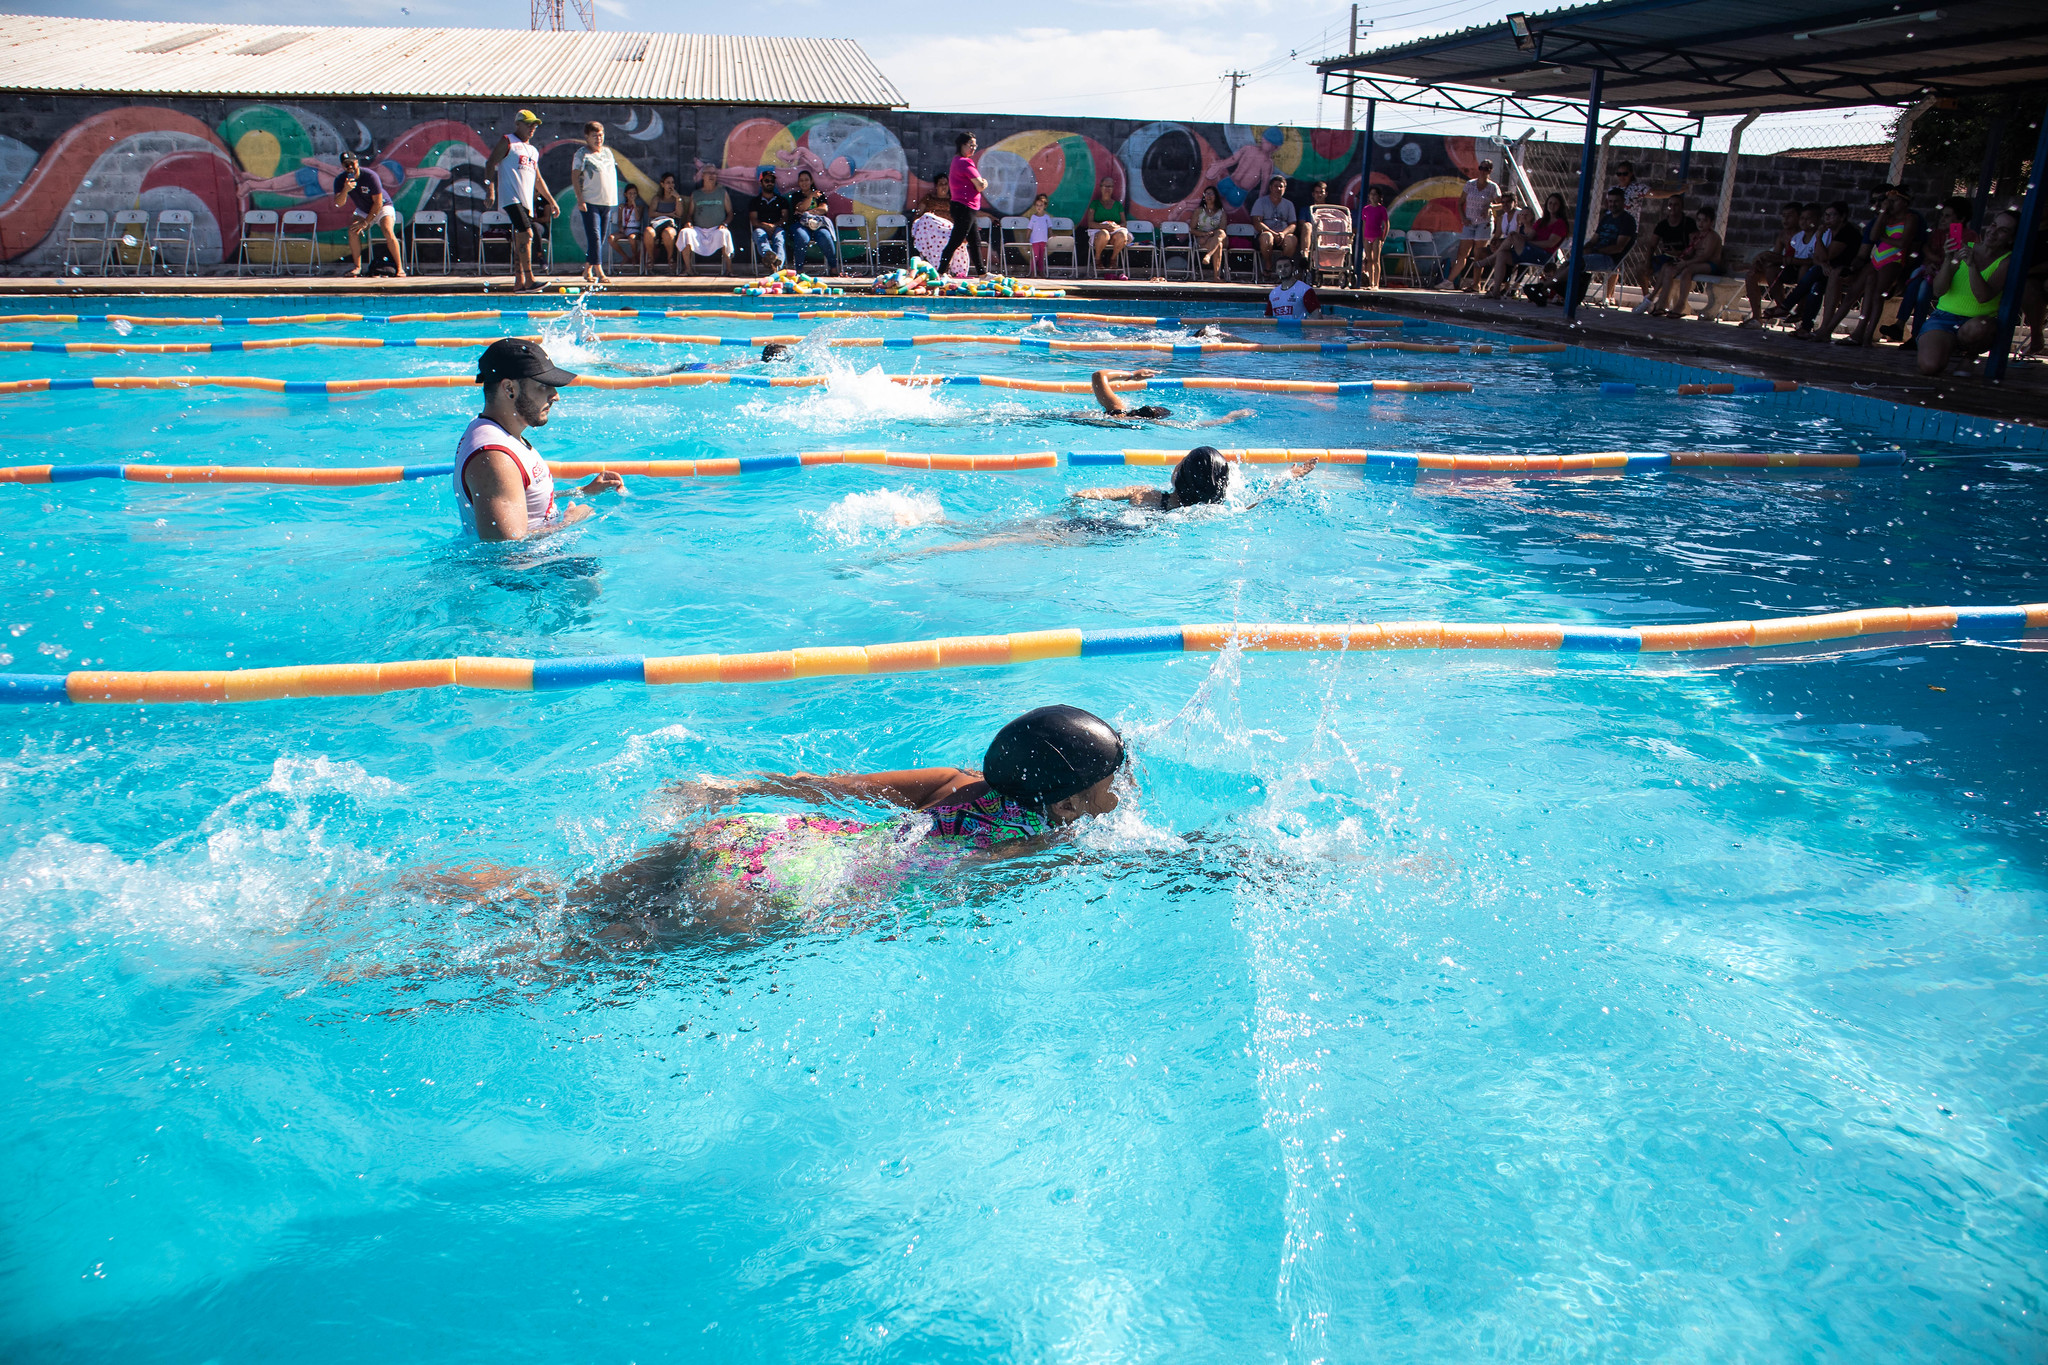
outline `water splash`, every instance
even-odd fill
[[[819,512],[801,514],[817,535],[842,545],[859,545],[885,539],[895,539],[900,532],[913,527],[943,523],[947,518],[937,495],[918,489],[898,490],[886,489],[848,494]]]

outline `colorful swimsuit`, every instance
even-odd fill
[[[1874,246],[1870,254],[1870,262],[1873,267],[1880,269],[1902,254],[1902,247],[1894,240],[1904,236],[1910,224],[1905,220],[1888,226],[1883,229],[1884,240]]]
[[[689,843],[701,856],[693,871],[704,881],[739,886],[761,895],[778,911],[809,915],[824,909],[885,901],[907,877],[939,872],[957,863],[965,853],[1048,832],[1051,823],[1043,816],[985,790],[979,797],[874,824],[817,815],[740,815],[713,819],[692,835]]]

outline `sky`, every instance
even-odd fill
[[[597,25],[605,30],[676,30],[857,38],[915,109],[1025,115],[1224,121],[1230,108],[1229,71],[1245,73],[1236,97],[1238,122],[1341,127],[1342,100],[1321,96],[1311,60],[1346,52],[1350,5],[1268,0],[1052,0],[960,10],[889,0],[782,0],[765,8],[700,6],[688,11],[643,0],[598,0]],[[312,25],[528,27],[530,10],[522,0],[172,0],[26,0],[21,9],[82,17]],[[1498,20],[1527,0],[1389,0],[1361,6],[1362,51]],[[1830,115],[1764,121],[1746,137],[1745,148],[1884,140],[1882,118]],[[1486,130],[1480,120],[1425,111],[1383,109],[1380,126],[1410,131],[1468,133]],[[1007,29],[960,22],[969,19],[1020,20]],[[1573,139],[1570,129],[1552,128],[1552,139]]]

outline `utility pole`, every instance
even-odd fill
[[[1225,74],[1231,83],[1228,123],[1232,125],[1236,125],[1237,92],[1246,74],[1241,71],[1233,71]]]
[[[1354,97],[1356,78],[1355,71],[1348,76],[1344,105],[1344,127],[1348,132],[1354,128]],[[1358,22],[1359,6],[1354,3],[1351,7],[1349,37],[1346,56],[1356,55],[1358,48]]]

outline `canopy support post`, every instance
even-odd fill
[[[1583,268],[1584,240],[1587,234],[1589,206],[1592,202],[1595,161],[1604,72],[1596,67],[1592,73],[1587,103],[1587,118],[1583,143],[1576,212],[1565,287],[1565,317],[1568,322],[1575,320],[1581,293],[1580,276]]]
[[[2040,222],[2044,169],[2044,158],[2048,158],[2048,110],[2043,110],[2026,193],[2020,210],[2018,235],[2011,248],[1994,337],[1985,361],[1984,378],[1987,383],[2002,384],[2015,334],[2036,232]]]
[[[1717,207],[1715,229],[1725,240],[1729,230],[1728,220],[1732,210],[1742,134],[1761,115],[1756,111],[1752,111],[1741,119],[1732,129]]]
[[[1906,164],[1909,141],[1913,126],[1935,104],[1935,97],[1929,96],[1919,101],[1902,113],[1894,140],[1893,148],[1887,175],[1887,184],[1899,185]]]
[[[1365,288],[1362,264],[1364,243],[1363,232],[1364,213],[1370,199],[1377,99],[1366,100],[1364,129],[1360,141],[1360,183],[1354,217],[1352,276],[1353,287],[1359,289]]]

